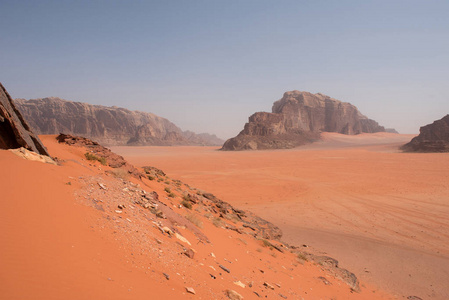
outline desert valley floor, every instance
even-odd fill
[[[325,133],[321,142],[290,150],[229,152],[219,151],[217,147],[112,147],[113,151],[119,153],[136,166],[151,165],[164,170],[169,176],[209,192],[239,208],[250,210],[280,227],[284,234],[282,240],[290,244],[307,246],[305,250],[315,253],[324,253],[339,260],[342,267],[352,270],[361,280],[400,296],[418,295],[424,299],[449,299],[449,154],[401,153],[397,147],[409,141],[414,136],[383,133],[349,136]]]

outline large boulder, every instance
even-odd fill
[[[274,102],[272,109],[272,113],[260,112],[253,114],[249,119],[244,128],[237,137],[227,140],[222,148],[223,150],[270,149],[291,148],[308,143],[310,143],[320,138],[320,132],[334,132],[351,135],[365,133],[384,132],[385,128],[379,125],[376,121],[372,120],[361,114],[355,106],[349,103],[342,102],[322,94],[312,94],[308,92],[292,91],[284,93],[283,99]]]
[[[447,115],[441,119],[420,128],[420,134],[409,142],[400,148],[406,152],[449,152],[449,115]]]
[[[34,134],[30,127],[16,107],[11,97],[0,82],[0,149],[14,149],[22,147],[26,149],[37,153],[43,155],[49,156],[48,152],[36,134]]]

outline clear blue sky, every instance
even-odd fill
[[[393,127],[403,133],[418,133],[419,127],[449,114],[449,1],[359,1],[287,1],[279,0],[131,1],[86,1],[42,0],[36,1],[0,0],[0,79],[14,98],[35,98],[55,96],[71,100],[151,112],[167,118],[185,130],[214,133],[223,138],[234,136],[241,130],[249,115],[257,111],[271,111],[272,103],[281,98],[285,91],[296,90],[324,93],[334,98],[354,104],[366,115],[387,127]]]

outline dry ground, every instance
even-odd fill
[[[348,136],[336,134],[325,134],[323,141],[305,147],[289,150],[246,152],[224,152],[212,147],[113,147],[114,151],[123,155],[136,166],[151,165],[164,169],[169,175],[199,188],[206,189],[224,200],[240,208],[248,209],[281,227],[284,233],[283,241],[298,245],[308,245],[311,252],[327,254],[338,259],[342,266],[354,272],[364,281],[390,291],[399,296],[415,295],[427,299],[449,299],[449,154],[419,154],[401,153],[396,149],[414,136],[379,133]]]
[[[268,243],[253,237],[239,221],[222,218],[196,189],[164,176],[157,179],[140,181],[94,161],[85,159],[86,149],[57,143],[54,136],[41,137],[51,154],[60,158],[60,166],[26,160],[6,150],[0,150],[0,202],[0,299],[227,299],[226,290],[235,290],[246,299],[260,299],[256,294],[267,299],[393,299],[390,295],[361,282],[361,293],[354,293],[351,288],[318,265],[303,260],[275,241],[270,241],[286,250],[282,253],[270,247]],[[184,193],[196,193],[198,200],[190,210],[181,205]],[[150,204],[160,207],[167,219],[143,205]],[[155,191],[159,196],[159,202],[148,201],[143,200]],[[195,233],[199,230],[208,238],[208,242]],[[186,287],[195,289],[195,295],[188,293]],[[185,220],[183,216],[197,224],[200,228]],[[240,230],[230,230],[229,225]],[[169,187],[173,195],[166,192]],[[172,217],[178,221],[173,224]]]

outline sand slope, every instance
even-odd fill
[[[320,267],[300,259],[286,248],[284,253],[265,247],[263,242],[248,235],[224,228],[225,224],[238,227],[240,223],[221,218],[218,227],[201,213],[206,207],[195,204],[192,211],[180,205],[182,192],[191,189],[167,177],[162,181],[139,181],[110,174],[111,169],[84,159],[85,149],[56,144],[53,136],[44,136],[42,140],[53,156],[57,156],[63,165],[58,166],[25,160],[5,150],[0,151],[0,161],[3,171],[0,175],[1,202],[0,217],[0,299],[226,299],[226,290],[235,290],[246,299],[258,299],[257,294],[268,299],[286,297],[290,299],[391,299],[388,294],[378,291],[369,286],[362,286],[361,293],[353,293],[349,287]],[[175,230],[189,242],[161,232],[160,227],[168,220],[159,218],[134,202],[144,190],[149,193],[155,191],[169,210],[181,216],[190,215],[202,224],[201,230],[210,242],[198,238],[188,226],[172,226]],[[164,190],[168,186],[176,193],[172,199]],[[190,258],[183,254],[188,249],[193,249],[194,257]],[[188,294],[186,287],[194,288],[196,295]],[[117,213],[118,204],[126,206]],[[234,282],[242,282],[246,287],[238,286]],[[231,272],[221,269],[220,264]],[[168,281],[163,273],[169,275]]]
[[[225,200],[242,208],[249,209],[281,227],[284,232],[284,240],[290,243],[310,245],[309,250],[316,253],[325,253],[338,259],[343,266],[355,272],[361,279],[393,292],[399,296],[415,295],[427,299],[445,299],[449,298],[449,184],[449,154],[417,154],[401,153],[396,149],[414,136],[384,133],[368,134],[353,136],[325,133],[323,141],[292,150],[245,152],[220,152],[214,148],[184,147],[162,148],[114,148],[136,165],[151,164],[164,169],[171,175],[195,186],[209,190]]]

